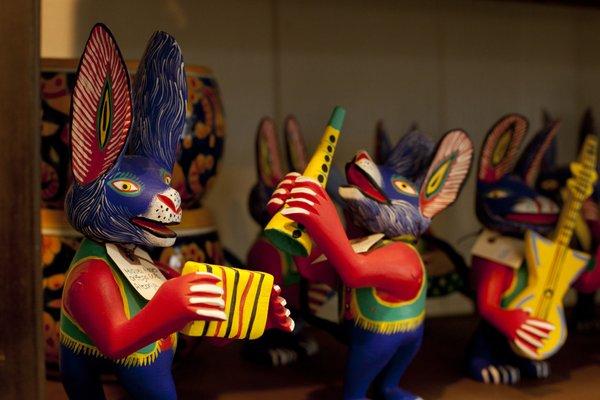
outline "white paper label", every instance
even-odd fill
[[[475,256],[505,265],[514,269],[518,269],[521,265],[524,259],[524,242],[518,239],[506,236],[502,236],[500,233],[485,229],[478,237],[471,251],[471,255]]]
[[[159,288],[166,280],[160,271],[154,264],[148,253],[136,246],[131,253],[127,252],[119,246],[107,242],[106,247],[108,255],[118,267],[137,292],[146,300],[151,300]]]
[[[383,233],[373,234],[368,236],[356,239],[351,240],[350,244],[356,254],[364,253],[368,251],[380,240],[385,236]],[[311,263],[314,264],[327,260],[326,255],[322,254]]]

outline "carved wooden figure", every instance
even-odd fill
[[[345,202],[345,210],[362,234],[356,239],[350,240],[332,201],[321,185],[321,180],[295,174],[288,174],[275,191],[269,204],[271,214],[279,212],[301,226],[315,244],[308,258],[295,258],[302,274],[315,280],[336,282],[338,275],[345,286],[345,318],[348,331],[349,351],[344,388],[344,399],[364,399],[371,384],[378,376],[375,394],[386,399],[413,399],[417,397],[397,387],[399,380],[419,348],[422,340],[427,276],[422,261],[413,245],[418,237],[427,229],[433,217],[452,203],[457,197],[470,168],[473,146],[466,133],[455,129],[444,136],[426,173],[417,164],[421,163],[424,152],[400,150],[383,165],[376,165],[366,152],[360,151],[346,167],[347,186],[340,188],[340,194]],[[419,134],[409,134],[402,139],[407,142],[424,140]],[[416,148],[400,144],[399,149]]]
[[[71,139],[73,183],[66,196],[65,207],[70,224],[85,236],[69,268],[63,291],[60,326],[60,367],[65,389],[71,399],[104,399],[100,376],[105,367],[114,372],[125,389],[136,399],[175,399],[176,394],[170,370],[176,345],[177,332],[193,321],[228,321],[235,312],[223,278],[209,272],[197,272],[179,276],[172,271],[165,276],[140,246],[172,246],[177,236],[170,227],[181,221],[182,211],[180,194],[169,185],[178,143],[184,126],[187,91],[182,55],[178,45],[171,36],[157,31],[150,40],[139,66],[134,88],[130,90],[129,74],[113,36],[103,24],[97,24],[92,30],[79,65],[71,108]],[[275,287],[270,296],[271,307],[266,326],[290,330],[294,326]]]
[[[520,115],[512,114],[504,117],[493,126],[483,144],[478,173],[476,200],[477,215],[485,228],[472,249],[472,262],[478,311],[483,319],[472,340],[468,353],[468,371],[473,378],[486,383],[514,384],[524,377],[543,378],[549,376],[549,364],[543,360],[559,349],[566,336],[564,321],[560,322],[562,294],[573,277],[566,272],[571,272],[583,279],[592,272],[581,274],[582,268],[577,266],[587,264],[587,255],[568,249],[572,232],[571,218],[579,213],[576,203],[581,201],[579,194],[559,219],[559,209],[554,202],[537,191],[535,186],[544,154],[548,149],[560,125],[556,121],[546,125],[530,142],[521,157],[517,158],[519,148],[528,128],[528,121]],[[576,190],[589,186],[590,182],[577,181]],[[585,158],[586,170],[595,163],[595,159]],[[558,221],[557,237],[550,237]],[[562,264],[567,259],[569,265],[561,274]],[[575,167],[572,172],[579,176],[580,167]],[[525,292],[532,294],[524,299]],[[540,235],[555,239],[549,240]],[[551,303],[552,313],[548,312]],[[541,295],[545,300],[539,301]]]

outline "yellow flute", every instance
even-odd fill
[[[333,157],[345,116],[346,111],[343,107],[335,107],[317,149],[313,155],[302,175],[316,180],[325,188],[327,181]],[[264,230],[265,236],[277,247],[281,250],[294,256],[308,256],[312,248],[312,241],[303,228],[287,217],[278,212],[272,218]],[[289,206],[285,203],[284,208]]]

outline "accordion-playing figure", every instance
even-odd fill
[[[549,376],[549,363],[545,360],[559,350],[567,336],[562,309],[562,298],[574,280],[593,280],[599,271],[586,271],[590,256],[570,249],[575,217],[579,215],[580,206],[590,194],[596,178],[596,139],[588,137],[578,160],[572,163],[566,201],[560,210],[556,203],[538,191],[536,185],[543,158],[554,138],[559,126],[558,122],[547,123],[533,138],[518,158],[519,148],[528,129],[528,121],[520,115],[510,114],[499,120],[487,134],[481,152],[477,179],[476,208],[478,218],[484,227],[471,252],[478,313],[482,320],[474,335],[467,353],[467,364],[469,375],[478,381],[497,384],[516,384],[522,377],[543,378]]]
[[[334,204],[322,185],[323,180],[295,174],[286,174],[268,204],[271,215],[278,212],[291,219],[306,231],[314,244],[308,257],[295,257],[302,275],[320,282],[330,282],[333,288],[339,276],[344,286],[344,317],[347,330],[349,350],[344,387],[344,399],[365,399],[371,385],[378,376],[377,383],[373,389],[377,396],[387,399],[415,399],[415,396],[398,387],[400,379],[419,348],[422,340],[427,278],[423,263],[413,244],[429,225],[432,218],[452,203],[458,195],[470,168],[473,149],[472,142],[464,131],[454,130],[444,136],[430,159],[431,147],[414,145],[423,142],[423,137],[415,132],[404,136],[384,165],[377,165],[366,152],[360,151],[346,167],[347,186],[340,187],[339,193],[344,202],[344,210],[353,223],[346,231]],[[328,168],[323,168],[316,177],[321,179]]]
[[[60,369],[66,391],[70,399],[104,399],[100,375],[107,368],[115,374],[128,393],[135,399],[176,399],[171,369],[178,331],[195,321],[221,323],[227,327],[225,337],[246,336],[254,334],[235,325],[235,320],[244,304],[237,291],[224,282],[225,276],[211,273],[204,267],[194,269],[187,275],[170,274],[168,280],[140,246],[172,246],[177,236],[169,227],[180,222],[182,214],[180,194],[170,184],[178,143],[184,126],[187,91],[182,55],[179,46],[171,36],[163,32],[154,33],[140,63],[132,91],[127,70],[119,49],[110,31],[101,23],[92,29],[79,65],[72,101],[70,140],[71,145],[73,182],[66,196],[65,207],[70,224],[85,236],[69,268],[63,291],[60,326]],[[266,303],[263,288],[247,281],[256,276],[259,282],[267,278],[261,274],[245,278],[245,287],[261,306],[260,318],[264,326],[292,330],[293,324],[276,287],[269,287]]]

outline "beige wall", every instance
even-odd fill
[[[213,1],[153,0],[141,2],[105,1],[42,0],[42,56],[75,57],[80,53],[91,26],[98,20],[110,26],[127,58],[139,57],[152,30],[161,29],[172,33],[181,44],[187,64],[205,64],[214,68],[222,88],[228,123],[226,151],[220,177],[207,202],[215,212],[224,243],[243,257],[258,229],[246,212],[247,193],[255,180],[253,146],[255,126],[262,115],[273,115],[280,121],[286,113],[295,112],[302,124],[309,148],[314,148],[332,107],[339,103],[348,109],[347,121],[336,157],[340,165],[359,148],[371,149],[374,120],[384,118],[394,140],[415,120],[423,130],[438,138],[450,128],[461,127],[470,132],[478,149],[489,126],[504,113],[516,111],[530,117],[534,130],[540,126],[540,111],[543,106],[564,120],[559,139],[563,162],[575,154],[575,134],[580,116],[586,106],[600,107],[600,10],[513,2],[477,1],[335,1],[321,0],[295,1],[239,0]],[[473,174],[458,204],[437,219],[433,228],[452,242],[478,228],[473,211]],[[447,308],[449,302],[431,305],[434,310]],[[461,251],[469,250],[469,241],[459,244]]]

